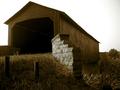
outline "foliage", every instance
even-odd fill
[[[120,59],[114,60],[109,57],[109,53],[104,53],[104,55],[101,55],[100,58],[101,63],[100,64],[101,76],[102,74],[101,81],[102,81],[101,84],[104,85],[109,85],[114,89],[112,90],[116,90],[116,88],[120,88]]]
[[[103,89],[102,90],[104,89],[102,87],[104,86],[107,87],[107,85],[111,86],[113,90],[117,90],[117,89],[115,88],[119,88],[120,90],[120,60],[118,57],[117,60],[113,58],[113,59],[108,55],[110,54],[106,52],[102,52],[101,54],[100,52],[100,56],[99,67],[100,73],[96,74],[96,75],[92,73],[89,77],[85,78],[88,84],[93,87],[98,87],[98,89],[102,88]]]
[[[109,56],[113,59],[115,59],[119,57],[119,52],[115,49],[110,49],[109,54]]]

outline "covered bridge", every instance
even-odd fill
[[[37,4],[33,2],[30,2],[26,5],[19,11],[4,23],[9,25],[9,39],[8,45],[9,47],[18,48],[20,49],[20,53],[24,54],[25,53],[35,53],[52,52],[55,57],[61,60],[62,63],[64,63],[76,73],[78,73],[74,75],[79,75],[80,77],[81,72],[81,68],[84,68],[84,72],[94,69],[94,65],[93,65],[95,62],[99,60],[99,43],[95,38],[90,35],[84,30],[76,23],[66,14],[63,12],[50,8]],[[93,64],[84,64],[86,63],[93,63]]]
[[[95,38],[90,35],[84,30],[76,23],[66,14],[63,12],[50,8],[37,4],[33,2],[30,2],[27,4],[19,11],[4,23],[9,25],[9,40],[8,45],[11,47],[20,48],[20,53],[35,53],[48,52],[52,52],[52,45],[51,40],[58,34],[70,35],[69,36],[69,40],[72,46],[78,48],[80,51],[82,60],[83,59],[90,60],[95,59],[93,60],[98,60],[99,58],[99,43]]]

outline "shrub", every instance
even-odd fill
[[[113,59],[115,59],[119,57],[119,52],[115,49],[110,49],[109,54],[109,56]]]

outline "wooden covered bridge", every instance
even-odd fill
[[[86,63],[86,61],[93,61],[91,62],[98,61],[99,59],[99,42],[93,37],[84,30],[74,21],[65,13],[61,11],[56,10],[48,7],[37,4],[33,2],[30,2],[27,4],[19,11],[5,22],[9,27],[9,40],[8,45],[9,47],[20,48],[20,53],[24,54],[25,53],[39,53],[52,52],[52,45],[51,41],[55,36],[59,34],[64,36],[65,35],[67,36],[68,34],[69,41],[71,44],[71,46],[76,48],[79,50],[79,54],[77,54],[76,58],[80,59]],[[79,63],[76,62],[76,64],[79,64]],[[63,39],[64,41],[64,38]],[[78,65],[79,66],[81,65]]]

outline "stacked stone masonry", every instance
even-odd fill
[[[68,70],[69,68],[72,73],[73,71],[73,46],[72,48],[69,42],[69,35],[65,34],[59,34],[55,36],[52,40],[52,53],[55,58],[61,62],[59,63],[61,63],[67,66],[68,68]]]

